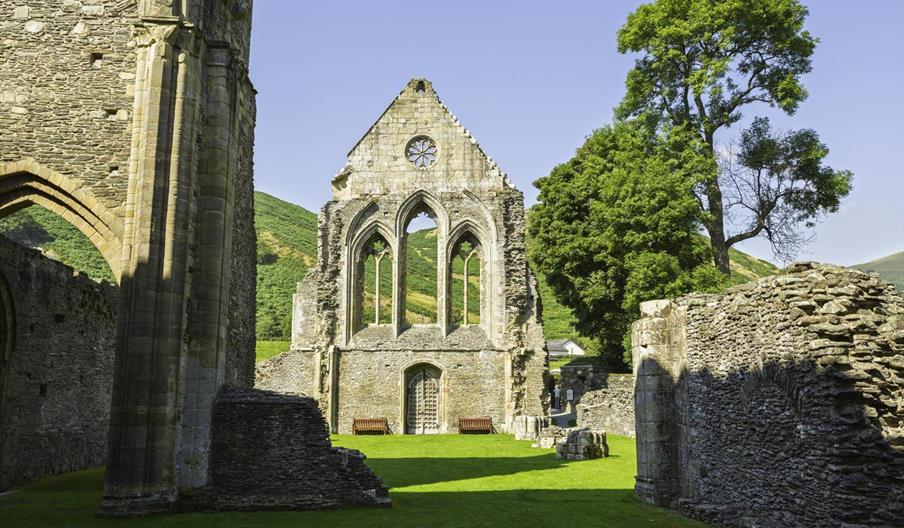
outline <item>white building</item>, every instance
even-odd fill
[[[561,357],[584,356],[586,351],[579,345],[571,339],[561,339],[557,340],[547,341],[546,346],[550,357]]]

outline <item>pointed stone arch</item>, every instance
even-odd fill
[[[450,221],[444,206],[433,194],[425,190],[421,189],[412,193],[399,205],[395,218],[395,228],[398,244],[395,255],[396,271],[395,277],[396,291],[394,298],[394,310],[398,324],[396,328],[397,334],[404,330],[406,320],[407,290],[407,229],[410,221],[420,213],[425,213],[433,219],[436,225],[437,233],[436,277],[436,309],[435,324],[445,329],[447,325],[444,315],[447,311],[445,304],[446,296],[446,282],[445,277],[447,272],[444,258]]]
[[[122,240],[122,222],[110,212],[91,194],[81,189],[70,179],[30,159],[13,163],[0,163],[0,219],[22,209],[34,205],[39,205],[57,214],[82,232],[100,252],[109,265],[118,282],[121,274]]]
[[[367,247],[376,237],[386,243],[393,258],[393,283],[391,289],[394,307],[396,300],[396,269],[395,259],[397,242],[390,228],[378,220],[372,220],[356,232],[349,231],[350,240],[346,247],[346,272],[347,276],[345,296],[347,300],[345,304],[346,342],[350,341],[356,331],[363,307],[360,297],[364,293],[359,291],[363,278],[363,254]]]
[[[496,249],[496,238],[489,234],[483,223],[470,218],[466,218],[456,224],[450,232],[445,257],[448,272],[446,276],[447,285],[446,290],[448,298],[445,304],[449,311],[447,315],[448,331],[453,330],[452,297],[453,288],[452,281],[452,262],[455,257],[454,253],[462,240],[468,237],[473,237],[480,244],[480,267],[481,271],[480,288],[480,310],[479,325],[490,339],[494,340],[496,328],[496,320],[494,316],[497,305],[498,293],[495,287],[497,283]]]

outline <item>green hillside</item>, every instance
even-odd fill
[[[297,283],[315,262],[317,247],[317,215],[301,207],[260,192],[255,192],[255,217],[258,243],[257,310],[257,338],[261,341],[286,341],[290,338],[292,297]],[[32,207],[20,211],[0,221],[0,233],[26,246],[40,248],[47,254],[95,277],[113,281],[112,273],[100,254],[80,232],[62,219],[40,207]],[[415,231],[410,235],[407,262],[409,291],[405,317],[410,323],[432,322],[436,317],[436,238],[434,229]],[[543,278],[538,277],[543,307],[544,328],[547,339],[576,337],[572,312],[557,302]],[[731,250],[733,280],[738,283],[779,272],[775,266],[735,250]],[[463,317],[463,260],[457,259],[453,262],[452,305],[453,321],[460,323]],[[469,271],[469,323],[475,323],[479,309],[479,264],[472,260]],[[373,321],[373,286],[375,282],[375,267],[369,263],[365,267],[365,321]],[[391,280],[388,260],[382,269],[381,289],[382,313],[388,317],[391,298],[388,285]],[[873,262],[880,274],[894,268],[894,261],[881,260]]]
[[[257,340],[289,340],[291,335],[291,315],[292,297],[296,290],[296,284],[316,261],[317,247],[317,215],[303,208],[261,192],[255,192],[255,219],[257,235]]]
[[[114,276],[109,266],[104,258],[83,233],[61,217],[42,207],[33,206],[16,212],[0,220],[0,234],[22,245],[41,250],[50,257],[65,263],[95,278],[114,282]]]
[[[874,272],[879,274],[882,279],[895,285],[900,291],[904,292],[904,250],[866,263],[850,266],[852,268],[867,272]]]

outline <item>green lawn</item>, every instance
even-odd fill
[[[171,515],[129,520],[100,519],[93,516],[101,496],[102,474],[101,468],[51,477],[25,486],[21,491],[0,497],[0,526],[22,528],[69,527],[190,527],[194,528],[283,527],[488,527],[497,528],[535,526],[676,527],[699,527],[704,526],[667,510],[648,506],[634,499],[631,492],[635,471],[634,440],[610,436],[611,457],[599,460],[566,462],[555,459],[552,451],[530,448],[530,442],[513,440],[509,435],[475,436],[443,436],[335,437],[333,443],[362,450],[369,455],[368,463],[390,487],[394,506],[390,509],[355,509],[338,511],[194,514]]]
[[[286,341],[256,341],[256,362],[261,362],[281,353],[289,350],[292,342]]]

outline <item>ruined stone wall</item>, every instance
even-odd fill
[[[242,389],[225,389],[217,398],[213,417],[212,470],[210,485],[186,498],[183,508],[204,510],[323,509],[351,506],[389,506],[388,490],[363,462],[364,458],[358,451],[331,447],[327,429],[315,401],[310,398],[284,395],[248,388]]]
[[[438,98],[428,80],[413,78],[349,154],[347,163],[333,180],[333,198],[320,210],[317,266],[299,285],[294,299],[292,352],[258,367],[257,386],[308,394],[318,399],[335,432],[349,432],[354,417],[387,417],[396,432],[403,432],[404,369],[426,362],[443,370],[442,431],[454,431],[459,417],[491,416],[502,431],[514,415],[543,415],[548,404],[544,378],[547,366],[535,278],[530,273],[524,255],[524,198]],[[410,220],[424,211],[436,222],[437,322],[431,325],[412,325],[406,318],[406,229]],[[363,248],[377,236],[384,240],[392,256],[392,323],[371,324],[362,320]],[[480,324],[455,325],[452,311],[452,251],[462,239],[480,242]],[[430,141],[436,154],[431,165],[415,166],[405,150],[418,138]]]
[[[606,378],[604,388],[588,391],[582,395],[580,402],[576,405],[577,421],[578,426],[607,432],[605,433],[631,437],[635,437],[634,386],[634,379],[632,375],[622,374],[609,374]]]
[[[0,237],[0,288],[4,288],[2,310],[8,319],[2,340],[7,347],[8,357],[0,357],[0,490],[43,476],[100,465],[105,463],[113,376],[115,327],[118,293],[116,286],[98,282],[40,254]]]
[[[257,249],[254,222],[253,152],[256,115],[256,96],[253,88],[247,78],[237,82],[236,112],[236,141],[235,146],[236,170],[232,177],[233,193],[232,249],[230,259],[230,290],[228,325],[228,341],[226,345],[225,380],[227,385],[241,387],[253,387],[255,362],[256,286]]]
[[[405,387],[405,369],[423,363],[437,366],[442,372],[439,403],[441,433],[453,433],[458,431],[458,418],[463,417],[491,417],[497,430],[505,430],[505,410],[504,389],[506,382],[504,353],[497,351],[453,351],[445,350],[427,351],[411,349],[394,351],[384,350],[377,353],[369,350],[352,350],[339,352],[337,424],[339,433],[352,433],[352,420],[357,417],[387,417],[392,434],[402,434]]]
[[[121,218],[125,212],[136,64],[135,50],[131,43],[132,24],[136,16],[136,3],[117,0],[0,0],[0,115],[0,162],[15,162],[28,158],[68,178],[81,189],[98,200],[98,204]]]
[[[256,365],[255,386],[257,388],[283,393],[307,395],[312,397],[317,394],[316,379],[319,375],[319,362],[314,351],[289,350]]]
[[[724,295],[691,295],[672,302],[656,301],[642,305],[643,318],[633,328],[636,387],[638,462],[637,494],[644,500],[680,508],[697,517],[733,526],[896,526],[904,508],[904,301],[894,287],[859,271],[814,264],[796,264],[784,275],[733,288]]]
[[[610,373],[598,365],[588,364],[578,365],[563,365],[560,369],[560,373],[559,384],[561,405],[568,404],[567,391],[571,389],[573,398],[572,403],[575,407],[580,404],[585,393],[606,387]]]

